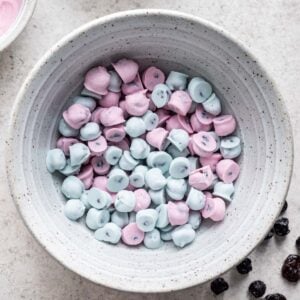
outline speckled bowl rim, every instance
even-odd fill
[[[21,10],[18,16],[16,21],[10,29],[1,37],[0,38],[0,52],[2,51],[10,45],[21,33],[25,28],[27,24],[31,18],[35,9],[37,2],[37,0],[24,0],[24,2]]]
[[[282,206],[275,206],[271,207],[273,218],[272,222],[269,221],[262,224],[263,229],[256,234],[251,235],[251,239],[247,240],[249,246],[245,247],[239,249],[239,254],[235,260],[223,262],[218,273],[209,275],[201,282],[189,279],[183,279],[175,284],[172,288],[145,289],[141,290],[134,287],[127,286],[123,286],[117,283],[106,282],[102,282],[90,276],[85,271],[76,269],[71,263],[65,263],[58,251],[54,251],[47,240],[40,241],[37,227],[33,227],[30,221],[23,218],[23,212],[26,208],[26,204],[24,205],[22,199],[13,196],[18,192],[18,186],[14,184],[14,171],[9,166],[12,164],[10,154],[14,152],[9,142],[14,136],[14,123],[17,121],[19,112],[19,105],[22,101],[28,87],[40,69],[48,60],[53,55],[59,50],[58,49],[67,45],[69,41],[76,39],[81,33],[101,24],[114,21],[128,17],[148,15],[156,15],[174,17],[180,19],[184,19],[188,21],[198,23],[222,35],[242,49],[250,58],[256,61],[258,66],[273,85],[273,90],[278,98],[282,98],[272,79],[260,62],[251,53],[244,45],[225,30],[206,20],[189,14],[170,10],[156,9],[139,9],[135,10],[123,11],[96,19],[76,29],[62,39],[49,50],[45,54],[34,67],[28,76],[21,88],[13,107],[11,115],[8,140],[6,144],[6,171],[11,195],[26,226],[38,242],[59,262],[65,267],[85,278],[97,284],[104,285],[111,288],[128,292],[154,293],[175,291],[184,289],[204,283],[224,273],[236,265],[253,251],[254,248],[261,242],[272,227],[273,223],[279,215],[289,188],[293,169],[294,155],[294,145],[290,118],[286,107],[282,100],[277,103],[282,113],[284,121],[282,125],[291,135],[290,144],[288,148],[290,160],[286,165],[288,176],[284,186],[281,187],[281,202]]]

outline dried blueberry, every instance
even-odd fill
[[[264,240],[268,240],[272,238],[274,234],[274,232],[272,228],[271,231],[265,236]]]
[[[251,294],[256,298],[262,297],[264,294],[266,290],[266,286],[265,283],[259,280],[255,281],[250,284],[248,289]]]
[[[265,297],[265,300],[287,300],[285,296],[281,294],[277,293],[275,294],[270,294]]]
[[[300,252],[300,236],[299,236],[296,241],[295,243],[297,250],[299,250]]]
[[[287,201],[285,201],[280,214],[282,214],[287,210],[288,206],[288,205]]]
[[[251,270],[252,272],[252,266],[251,259],[247,258],[245,258],[236,268],[239,273],[242,274],[246,274],[250,272]]]
[[[282,267],[281,271],[284,278],[291,282],[296,282],[299,280],[300,276],[300,256],[298,255],[289,255],[285,260]]]
[[[216,295],[220,294],[228,289],[229,287],[228,283],[222,278],[220,277],[218,278],[217,278],[211,282],[211,289]]]
[[[276,235],[280,236],[284,236],[288,234],[290,232],[289,227],[289,222],[288,218],[286,218],[282,217],[284,218],[279,218],[275,223],[273,227],[273,229]]]

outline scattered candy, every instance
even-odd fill
[[[82,94],[71,99],[72,103],[63,113],[58,125],[59,137],[55,148],[48,152],[46,158],[46,168],[51,173],[58,172],[66,176],[61,187],[62,194],[68,199],[64,208],[64,215],[74,222],[85,216],[85,222],[88,228],[94,231],[94,239],[112,244],[123,243],[130,246],[142,244],[148,249],[158,249],[167,241],[172,241],[176,247],[181,248],[191,243],[196,237],[196,230],[201,226],[202,220],[208,218],[215,222],[223,221],[227,204],[231,204],[235,183],[241,170],[235,159],[240,155],[242,148],[240,138],[234,134],[238,123],[232,115],[221,115],[221,101],[214,92],[211,84],[201,77],[189,78],[188,74],[172,71],[166,76],[162,70],[154,66],[148,66],[140,76],[138,64],[134,60],[124,58],[112,64],[113,69],[97,65],[86,73]],[[286,235],[289,231],[287,218],[281,218],[274,224],[274,232],[278,235]],[[220,277],[211,283],[212,291],[218,294],[229,288],[228,284]],[[244,275],[252,269],[250,260],[246,259],[236,269]]]
[[[289,226],[289,222],[288,218],[281,218],[277,220],[276,221],[273,227],[274,233],[278,236],[285,236],[290,233]]]
[[[300,251],[300,237],[298,237],[295,243],[295,245],[298,251]]]
[[[297,282],[300,278],[300,256],[291,254],[285,260],[282,267],[281,272],[282,276],[287,280],[291,282]]]
[[[250,294],[251,294],[256,298],[262,297],[265,293],[266,289],[266,287],[265,283],[259,280],[255,281],[254,281],[250,284],[248,289]]]
[[[251,270],[252,272],[252,264],[251,259],[247,258],[245,258],[240,264],[236,266],[237,271],[241,274],[248,274]]]
[[[272,228],[269,233],[265,236],[264,240],[268,240],[271,239],[274,235],[274,231]]]
[[[288,202],[285,200],[285,201],[280,214],[282,214],[287,210],[288,206]]]
[[[214,294],[218,295],[222,293],[227,290],[228,290],[229,286],[227,282],[221,277],[217,278],[211,282],[211,289]]]
[[[287,300],[285,296],[281,294],[277,293],[275,294],[270,294],[265,296],[265,300]]]

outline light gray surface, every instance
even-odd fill
[[[300,105],[298,105],[300,60],[298,56],[300,45],[300,6],[299,1],[244,1],[243,6],[240,0],[232,1],[191,1],[184,6],[181,1],[122,1],[89,1],[89,5],[84,0],[72,1],[41,1],[32,20],[26,30],[12,46],[0,55],[0,99],[3,107],[0,112],[1,128],[1,149],[3,148],[6,126],[11,105],[20,85],[31,68],[42,54],[54,43],[65,34],[89,20],[113,12],[133,8],[172,8],[195,14],[212,21],[228,30],[236,37],[241,39],[264,64],[277,83],[290,111],[295,137],[295,152],[297,154],[299,134],[298,126]],[[8,194],[3,167],[1,171],[1,200],[0,223],[2,227],[0,235],[0,273],[1,299],[90,299],[133,299],[141,299],[140,295],[127,294],[94,285],[65,269],[55,261],[38,245],[25,228]],[[281,279],[280,272],[281,263],[288,253],[295,252],[294,241],[300,233],[300,207],[298,197],[300,189],[297,184],[298,173],[294,172],[293,179],[288,199],[290,205],[287,214],[291,220],[291,233],[283,243],[274,239],[257,248],[252,255],[254,271],[248,276],[242,277],[234,270],[225,275],[231,286],[221,299],[247,299],[246,290],[251,280],[262,279],[267,283],[268,292],[282,292],[290,299],[298,299],[297,295],[300,291],[299,285],[291,285]],[[202,286],[171,294],[142,296],[146,299],[213,299],[209,290],[209,285]],[[296,155],[295,162],[295,171],[300,162]],[[0,157],[0,164],[3,166],[3,156]]]

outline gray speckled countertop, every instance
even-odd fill
[[[208,284],[169,294],[146,295],[123,293],[93,284],[66,269],[58,263],[41,248],[26,229],[9,195],[3,164],[5,159],[0,155],[1,176],[0,193],[0,299],[123,299],[133,300],[176,299],[251,299],[247,294],[248,283],[259,278],[267,283],[267,292],[280,292],[286,295],[288,300],[297,300],[300,296],[300,285],[290,284],[282,279],[280,273],[281,264],[287,255],[296,251],[294,244],[296,237],[300,235],[300,185],[296,183],[300,175],[298,168],[300,164],[299,152],[300,142],[300,99],[300,55],[300,0],[294,0],[212,0],[208,1],[200,0],[183,1],[179,0],[136,0],[132,1],[124,0],[39,0],[34,16],[26,29],[10,48],[0,54],[0,122],[1,126],[0,143],[0,150],[2,154],[10,110],[19,88],[28,72],[48,48],[73,29],[90,20],[111,13],[127,9],[142,8],[167,8],[195,14],[213,22],[229,31],[238,38],[261,60],[275,80],[287,104],[291,116],[294,132],[296,157],[293,177],[288,197],[289,207],[286,214],[290,219],[291,233],[283,240],[273,239],[260,245],[251,255],[254,270],[248,275],[242,276],[233,270],[224,275],[231,288],[218,298],[212,295]]]

